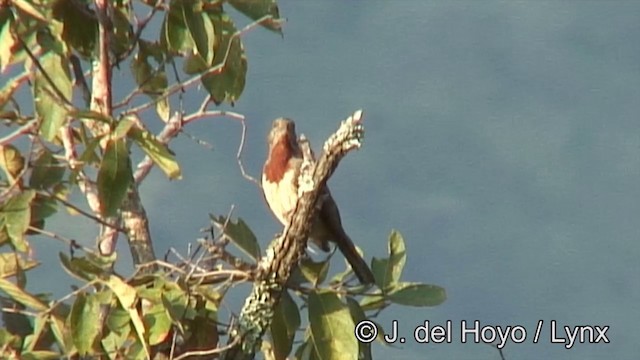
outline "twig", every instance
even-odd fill
[[[79,213],[84,216],[100,224],[111,228],[119,232],[124,232],[125,234],[126,230],[110,223],[83,210],[71,203],[53,193],[45,191],[46,192],[38,192],[44,195],[50,197]]]
[[[29,226],[28,229],[41,235],[49,237],[69,245],[69,248],[80,249],[87,253],[95,253],[92,249],[86,247],[78,243],[76,240],[65,237],[49,231],[31,226]]]
[[[6,145],[14,141],[24,135],[30,133],[37,128],[38,124],[38,119],[33,119],[24,125],[16,129],[10,134],[0,139],[0,146]]]
[[[130,109],[124,112],[123,115],[126,115],[140,112],[154,105],[159,101],[174,94],[176,92],[192,85],[206,76],[217,73],[222,71],[227,64],[228,56],[229,56],[233,41],[237,37],[239,37],[267,20],[273,19],[272,15],[267,15],[249,24],[239,31],[230,36],[225,55],[222,62],[191,78],[182,83],[179,83],[167,88],[163,94],[146,103]],[[117,108],[128,104],[127,103],[117,103]]]
[[[239,341],[237,338],[225,346],[208,350],[199,350],[189,351],[184,353],[177,357],[173,358],[173,360],[179,360],[184,359],[191,356],[204,356],[218,354],[228,350],[237,345]]]

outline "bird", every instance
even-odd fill
[[[264,196],[269,207],[275,216],[283,225],[287,225],[295,208],[298,196],[298,177],[303,160],[303,156],[297,138],[294,121],[286,118],[279,118],[274,120],[267,139],[268,145],[268,154],[263,169],[261,182]],[[330,251],[329,241],[335,243],[350,265],[362,285],[369,285],[374,283],[374,275],[362,257],[358,253],[354,244],[343,228],[338,207],[326,185],[321,191],[322,202],[313,223],[309,237],[319,248],[326,252]]]

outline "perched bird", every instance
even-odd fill
[[[274,214],[283,225],[287,224],[296,206],[298,190],[298,177],[303,160],[302,154],[295,130],[295,124],[291,119],[279,118],[274,121],[268,137],[268,155],[263,168],[262,181],[263,192],[268,205]],[[372,272],[357,251],[354,244],[343,229],[338,208],[326,185],[322,192],[323,201],[311,230],[310,239],[320,248],[326,252],[330,251],[329,241],[334,242],[343,254],[351,266],[354,272],[362,284],[371,284],[375,281]]]

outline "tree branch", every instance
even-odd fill
[[[257,275],[252,292],[246,300],[237,323],[230,332],[229,342],[238,341],[238,345],[225,352],[223,359],[253,359],[256,348],[261,338],[270,325],[282,291],[292,271],[305,253],[306,244],[313,218],[318,210],[316,204],[328,179],[335,170],[340,160],[350,151],[360,147],[364,132],[362,124],[362,111],[358,110],[342,123],[338,131],[325,142],[320,160],[314,164],[309,151],[307,151],[298,181],[301,185],[296,206],[290,221],[279,238],[272,242],[257,267]]]

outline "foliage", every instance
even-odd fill
[[[208,357],[216,353],[226,329],[219,313],[228,289],[236,283],[249,280],[261,253],[256,237],[244,221],[212,216],[212,234],[192,257],[171,263],[163,261],[136,261],[137,271],[129,276],[118,275],[113,268],[117,258],[112,241],[126,233],[133,259],[155,258],[148,229],[135,227],[142,221],[147,222],[136,188],[155,164],[169,179],[181,179],[181,167],[167,144],[190,122],[220,115],[243,121],[241,114],[208,110],[209,105],[234,104],[243,93],[248,65],[241,37],[257,25],[280,34],[282,21],[275,0],[115,0],[9,0],[0,2],[0,70],[4,75],[0,90],[0,119],[11,131],[0,139],[0,295],[4,328],[0,329],[0,358],[47,359],[84,356],[114,359]],[[401,234],[392,231],[388,244],[388,258],[371,260],[377,288],[354,286],[352,272],[348,269],[328,280],[329,260],[316,262],[306,259],[289,282],[289,290],[284,292],[271,322],[270,340],[262,342],[265,356],[280,360],[293,353],[298,358],[372,358],[369,344],[358,343],[352,333],[356,323],[374,315],[393,303],[411,306],[436,306],[446,299],[443,289],[436,286],[401,281],[407,255]],[[26,290],[27,273],[40,264],[33,256],[30,241],[35,234],[66,243],[70,252],[58,254],[63,269],[83,284],[59,300]],[[92,249],[46,229],[46,221],[63,209],[89,218],[99,226],[97,246]],[[171,104],[182,103],[183,91],[199,83],[208,93],[199,108],[187,113],[172,113]],[[112,100],[111,71],[130,72],[136,85],[124,98]],[[165,126],[160,133],[151,133],[142,119],[152,109]],[[227,11],[230,6],[253,22],[240,30]],[[68,195],[74,191],[83,194],[90,211],[71,203]],[[146,158],[136,164],[130,153],[133,146],[141,150]],[[152,34],[147,26],[155,18],[162,20],[158,34]],[[305,320],[299,309],[306,307],[308,315]],[[25,93],[31,94],[31,104],[24,100]]]

